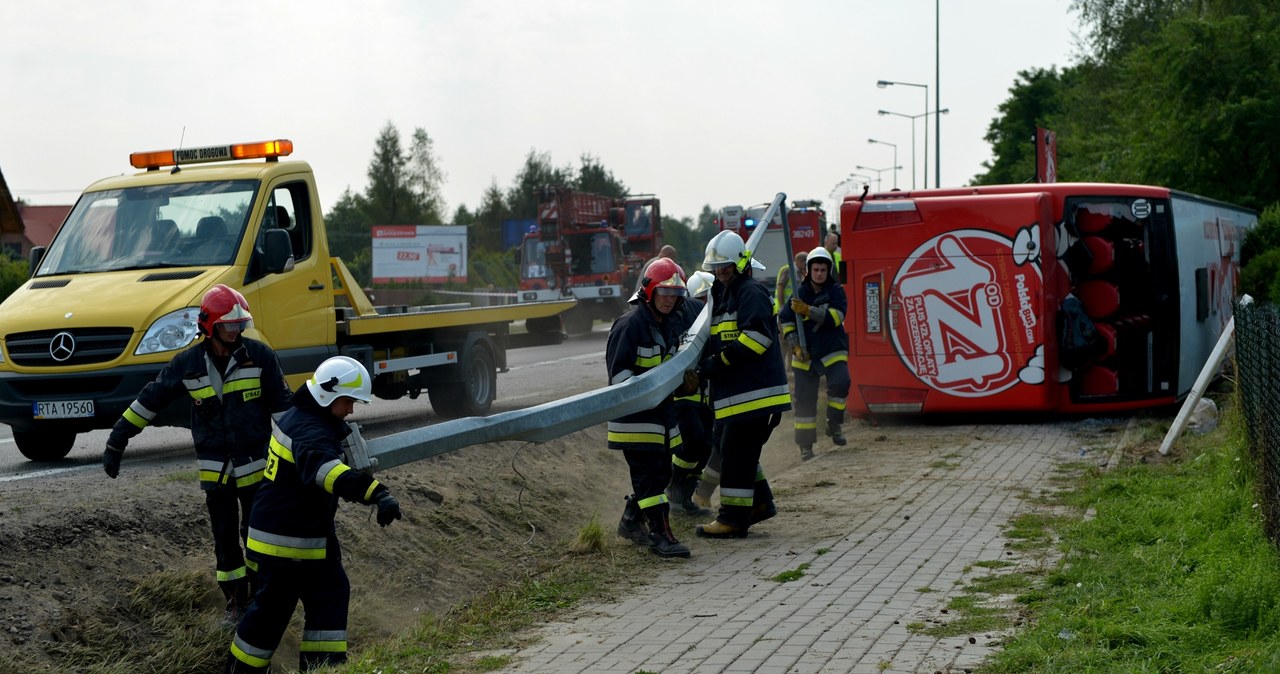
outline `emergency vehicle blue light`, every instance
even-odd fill
[[[756,223],[754,219],[750,218],[746,218],[744,221],[744,226],[748,228],[755,226]]]

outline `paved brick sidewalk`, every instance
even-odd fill
[[[982,560],[1014,560],[1000,531],[1011,517],[1034,508],[1022,498],[1050,487],[1046,479],[1056,464],[1079,457],[1080,423],[869,429],[843,450],[823,453],[773,479],[781,514],[753,528],[748,539],[719,541],[683,537],[693,550],[693,559],[671,563],[658,579],[620,602],[585,606],[564,622],[544,626],[540,642],[515,654],[508,672],[676,673],[961,672],[978,665],[991,650],[991,633],[945,638],[911,634],[908,623],[949,619],[941,611],[950,598],[961,593],[965,581],[990,571],[965,567]],[[800,580],[778,583],[773,576],[809,564]]]

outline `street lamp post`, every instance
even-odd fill
[[[878,115],[883,116],[890,115],[905,118],[911,120],[912,136],[912,189],[915,189],[916,166],[915,161],[916,152],[915,147],[915,120],[925,117],[925,131],[927,136],[927,116],[935,114],[932,110],[916,115],[911,115],[882,109],[877,111]],[[923,163],[924,169],[924,182],[927,187],[928,166],[926,150],[926,157]],[[939,114],[948,114],[950,109],[942,109]]]
[[[877,192],[881,191],[881,174],[886,171],[900,169],[902,166],[895,166],[884,168],[874,168],[861,165],[857,165],[856,168],[860,170],[864,170],[874,172],[876,175],[875,180],[877,185],[876,190]]]
[[[924,89],[925,95],[925,115],[928,115],[929,107],[928,84],[922,84],[896,81],[880,80],[877,83],[877,87],[884,88],[895,85],[916,87]],[[928,137],[927,118],[926,120],[923,143],[923,163],[925,167],[925,178],[923,188],[928,189],[927,171],[928,163]]]
[[[897,176],[897,169],[900,168],[898,163],[897,146],[896,144],[880,140],[869,138],[867,143],[874,144],[881,144],[891,146],[893,149],[894,160],[893,158],[894,172],[893,189],[898,189]]]

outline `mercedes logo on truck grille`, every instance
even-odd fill
[[[76,345],[74,336],[69,332],[62,331],[56,334],[50,341],[49,350],[50,355],[56,362],[64,362],[72,356],[75,350]]]

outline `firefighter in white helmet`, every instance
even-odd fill
[[[259,588],[238,626],[228,657],[226,672],[265,672],[299,601],[304,609],[303,635],[299,646],[299,669],[304,670],[346,662],[346,636],[350,584],[341,562],[341,551],[334,524],[339,499],[376,507],[378,524],[385,527],[402,516],[400,506],[389,490],[370,474],[354,470],[344,462],[342,441],[351,431],[345,420],[353,411],[356,402],[367,403],[372,399],[370,374],[362,363],[345,355],[323,361],[312,376],[293,395],[294,408],[282,417],[271,436],[264,482],[253,505],[248,538],[248,556],[259,565]]]
[[[719,427],[717,444],[722,458],[720,509],[714,522],[696,527],[698,536],[722,538],[747,536],[748,527],[777,513],[769,486],[757,469],[762,447],[780,421],[782,413],[790,409],[790,397],[769,290],[750,275],[753,260],[740,235],[724,230],[711,239],[707,246],[702,267],[717,277],[711,291],[712,307],[710,338],[698,373],[709,381],[715,420]]]
[[[788,349],[795,380],[795,440],[799,446],[802,459],[814,458],[813,447],[817,438],[817,408],[819,379],[825,376],[827,383],[827,398],[825,432],[835,445],[842,446],[846,444],[842,428],[850,382],[848,367],[848,338],[843,326],[847,303],[843,287],[835,278],[835,263],[831,254],[820,245],[809,252],[806,262],[806,275],[796,287],[793,297],[780,313],[778,318]],[[804,346],[800,345],[798,334],[803,328]]]

